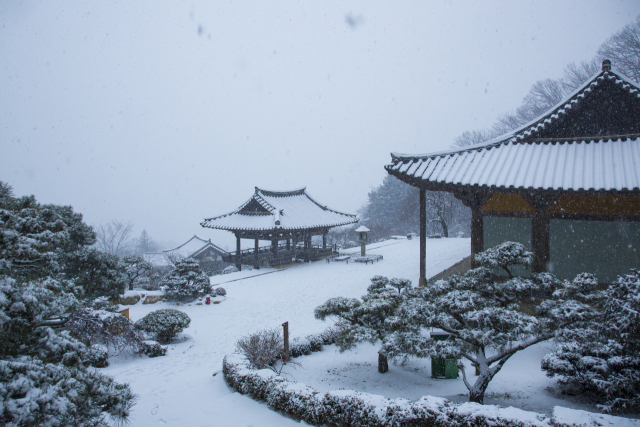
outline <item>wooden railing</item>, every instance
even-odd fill
[[[223,260],[228,263],[250,265],[263,265],[276,266],[293,262],[294,250],[292,249],[287,250],[285,245],[279,245],[277,255],[274,255],[271,245],[258,248],[258,253],[255,252],[255,248],[246,249],[242,250],[238,253],[234,251],[223,255]],[[302,247],[298,247],[295,254],[297,260],[307,260],[314,261],[334,253],[334,247],[329,247],[325,248],[321,245],[312,245],[310,249],[306,250]]]

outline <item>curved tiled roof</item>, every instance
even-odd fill
[[[562,132],[572,127],[571,120],[577,120],[568,113],[593,101],[593,92],[605,82],[611,83],[632,99],[640,100],[640,88],[626,77],[615,73],[603,63],[603,69],[565,99],[541,116],[513,131],[487,142],[458,149],[419,155],[392,153],[392,163],[384,167],[389,173],[414,185],[471,186],[499,188],[589,191],[636,191],[640,189],[640,133],[599,136],[562,136]],[[638,132],[638,111],[631,111],[631,129]],[[556,127],[553,132],[560,134],[549,136],[544,130]],[[627,109],[637,108],[640,104],[636,105],[625,105]],[[596,110],[596,115],[606,113]]]
[[[204,227],[234,231],[243,230],[249,230],[254,231],[280,229],[285,230],[298,230],[320,228],[329,228],[354,223],[358,221],[355,215],[343,213],[330,209],[325,205],[320,204],[307,193],[305,188],[289,191],[278,191],[266,190],[255,187],[255,192],[249,200],[243,204],[236,210],[229,213],[204,220],[201,224]],[[265,210],[263,212],[243,211],[247,206],[251,206],[254,202],[258,204]]]

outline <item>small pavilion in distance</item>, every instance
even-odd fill
[[[388,173],[420,189],[420,286],[426,285],[425,266],[426,259],[425,240],[426,223],[425,192],[430,190],[451,192],[472,210],[471,239],[471,255],[508,240],[522,243],[534,253],[533,272],[549,271],[563,279],[570,279],[580,272],[593,272],[601,283],[611,283],[620,275],[640,266],[640,88],[637,83],[614,71],[609,60],[604,60],[602,69],[564,100],[536,119],[513,131],[484,143],[442,152],[427,154],[392,154],[392,162],[385,167]]]
[[[317,202],[306,192],[306,188],[290,191],[270,191],[255,187],[255,193],[236,210],[226,214],[206,219],[201,223],[202,227],[231,231],[236,236],[236,251],[223,255],[223,260],[236,265],[239,270],[242,264],[258,268],[262,265],[274,266],[289,263],[293,260],[311,261],[334,252],[332,247],[327,248],[326,235],[331,228],[359,222],[355,215],[339,212]],[[254,248],[241,250],[241,239],[254,239]],[[312,246],[312,236],[322,235],[323,239],[323,246]],[[259,240],[271,241],[269,246],[260,247]]]

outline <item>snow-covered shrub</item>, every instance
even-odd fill
[[[259,369],[272,368],[277,359],[281,358],[284,350],[284,341],[279,328],[267,329],[242,337],[236,342],[236,351],[241,354],[245,355],[255,369]]]
[[[96,310],[88,308],[84,308],[72,312],[65,325],[65,329],[69,330],[73,336],[90,345],[95,344],[100,344],[105,345],[111,355],[132,355],[140,352],[144,338],[143,334],[138,330],[130,320],[121,314],[104,310]]]
[[[146,340],[142,342],[142,346],[141,353],[146,355],[152,358],[166,355],[167,348],[162,346],[157,342],[152,340]]]
[[[359,342],[366,341],[374,344],[379,340],[383,340],[391,330],[385,320],[393,315],[402,302],[412,293],[410,281],[396,278],[391,280],[381,276],[376,276],[371,279],[371,283],[361,301],[353,298],[332,298],[316,308],[314,312],[316,318],[322,320],[331,317],[338,319],[337,327],[341,330],[336,340],[337,346],[343,351],[351,349]],[[388,372],[388,365],[386,353],[379,351],[378,369],[380,373]]]
[[[295,358],[304,355],[308,355],[314,352],[322,351],[323,345],[329,345],[334,344],[341,333],[340,329],[335,327],[331,327],[320,333],[308,335],[303,338],[295,338],[290,342],[289,353],[290,357]]]
[[[549,273],[537,274],[530,278],[497,276],[486,266],[467,271],[463,276],[454,275],[446,280],[441,280],[427,287],[413,290],[396,311],[395,315],[387,319],[385,326],[393,330],[383,339],[383,351],[393,358],[421,357],[466,358],[479,369],[479,374],[474,384],[468,382],[464,369],[462,376],[472,402],[482,403],[487,386],[513,354],[534,344],[551,338],[592,318],[597,312],[593,304],[597,283],[593,276],[581,274],[573,281],[560,281]],[[483,265],[505,270],[510,274],[509,266],[530,264],[530,257],[521,244],[508,242],[480,254],[476,257]],[[446,340],[436,340],[424,333],[425,327],[446,330],[450,337]]]
[[[212,291],[213,296],[226,296],[226,291],[224,288],[220,287],[216,288]]]
[[[608,288],[599,304],[602,310],[596,318],[558,337],[559,345],[553,353],[546,355],[542,362],[542,369],[546,371],[548,376],[560,376],[559,382],[567,394],[587,394],[600,404],[600,408],[606,412],[637,410],[640,406],[640,271],[634,269],[630,273],[620,277]]]
[[[158,290],[160,287],[160,281],[161,277],[158,273],[154,272],[147,276],[140,279],[139,283],[140,287],[145,290],[150,291]]]
[[[569,427],[572,425],[556,422],[544,415],[519,409],[469,403],[458,404],[439,397],[425,396],[413,402],[402,398],[392,399],[381,396],[349,390],[337,390],[322,394],[306,385],[289,381],[269,370],[256,371],[244,356],[238,354],[224,356],[223,362],[223,375],[228,385],[239,393],[246,394],[257,400],[263,401],[276,410],[296,420],[301,420],[311,425],[376,427],[381,426],[395,427],[406,426],[461,427],[465,426],[488,427]]]
[[[227,274],[234,273],[240,271],[234,266],[227,266],[222,272],[222,274]]]
[[[165,289],[165,296],[168,301],[177,301],[186,302],[191,301],[209,292],[210,288],[210,282],[208,277],[200,268],[198,262],[190,258],[186,258],[176,262],[175,267],[171,272],[162,279],[161,284]]]
[[[157,341],[164,344],[171,342],[176,335],[189,326],[190,322],[189,316],[185,313],[181,311],[173,309],[162,309],[151,312],[135,323],[136,327],[154,336]]]
[[[24,356],[10,360],[0,360],[0,402],[3,410],[0,414],[0,422],[7,426],[61,426],[72,425],[109,426],[103,415],[109,414],[113,419],[126,419],[135,399],[134,395],[127,384],[118,384],[112,379],[93,370],[87,370],[77,367],[70,368],[56,363],[47,363],[31,357]]]
[[[90,348],[90,362],[91,366],[98,368],[102,368],[108,366],[108,356],[109,356],[107,347],[99,344],[93,344]]]

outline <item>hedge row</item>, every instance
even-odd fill
[[[239,393],[246,394],[257,400],[263,401],[276,410],[296,420],[302,420],[312,425],[367,427],[412,427],[416,426],[435,427],[491,426],[496,427],[571,427],[576,425],[567,421],[568,415],[550,418],[544,415],[511,407],[506,408],[490,405],[482,405],[470,402],[458,404],[439,397],[425,396],[414,402],[402,398],[392,399],[381,396],[349,390],[335,390],[323,394],[306,385],[290,381],[267,369],[261,370],[251,369],[248,361],[243,355],[231,354],[224,357],[223,374],[227,384]],[[334,343],[337,336],[336,330],[328,330],[322,334],[294,340],[290,348],[290,355],[294,357],[321,350],[323,345]],[[602,416],[581,411],[572,411],[593,420]]]

